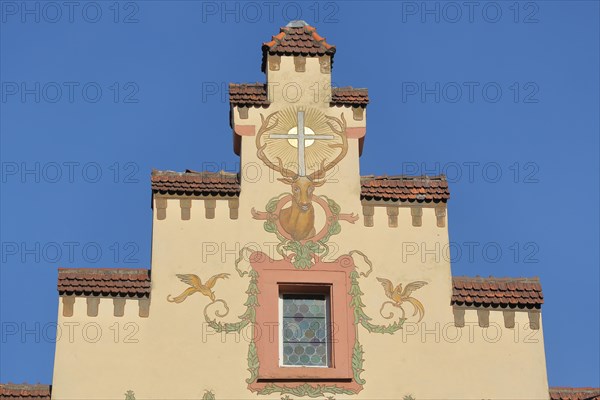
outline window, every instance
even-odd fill
[[[323,367],[328,367],[330,362],[330,307],[328,294],[280,294],[280,324],[281,328],[280,361],[280,366]]]
[[[248,384],[252,390],[260,390],[273,382],[285,380],[287,385],[320,384],[324,382],[335,382],[353,390],[361,386],[353,381],[352,358],[356,335],[353,310],[351,306],[352,297],[349,293],[351,285],[350,270],[339,263],[321,263],[308,270],[298,270],[287,260],[273,260],[266,258],[252,261],[253,268],[258,272],[258,291],[253,343],[256,349],[258,373],[256,381]]]

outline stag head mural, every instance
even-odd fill
[[[322,186],[326,181],[327,172],[333,169],[346,155],[348,148],[346,133],[346,122],[342,113],[340,119],[325,115],[314,109],[291,108],[269,114],[266,118],[261,115],[261,126],[256,136],[257,156],[270,168],[282,175],[278,180],[290,186],[292,198],[291,204],[279,212],[279,221],[283,229],[295,240],[303,240],[315,236],[315,212],[313,204],[313,193],[316,187]]]

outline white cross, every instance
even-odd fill
[[[298,176],[306,176],[305,153],[305,143],[306,139],[313,140],[330,140],[334,139],[334,135],[325,135],[321,134],[309,135],[305,135],[304,115],[304,111],[298,111],[297,118],[297,134],[270,134],[268,138],[275,139],[296,139],[298,142],[297,146],[298,152]]]

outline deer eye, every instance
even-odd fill
[[[297,187],[295,187],[294,190],[295,193],[298,193],[299,192],[299,188]]]

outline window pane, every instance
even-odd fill
[[[283,295],[282,307],[283,323],[283,332],[282,361],[283,365],[306,366],[328,366],[328,333],[327,310],[327,300],[325,295]]]

